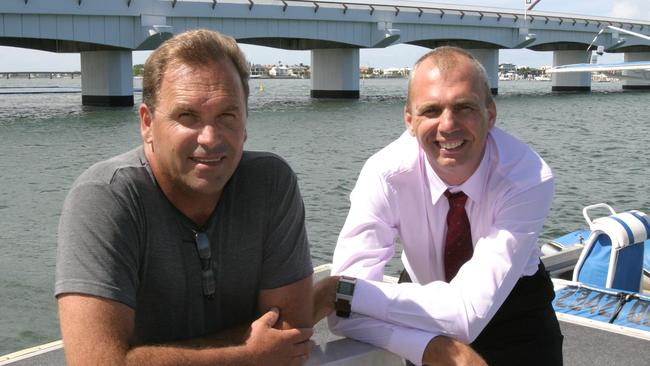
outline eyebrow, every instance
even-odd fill
[[[181,103],[173,105],[171,109],[169,109],[169,114],[176,114],[182,112],[188,112],[195,113],[195,110],[188,104]]]
[[[475,105],[479,106],[480,102],[470,97],[462,97],[453,101],[452,106],[465,105]],[[416,108],[416,113],[421,114],[426,111],[432,108],[442,108],[440,103],[434,102],[426,102]]]
[[[185,112],[197,115],[201,113],[195,107],[190,104],[180,102],[180,103],[173,105],[171,109],[168,110],[167,115],[172,116],[176,115],[180,113]],[[219,110],[219,114],[230,113],[237,113],[244,114],[246,110],[241,108],[238,105],[230,104],[223,108]]]
[[[232,104],[226,107],[226,108],[221,111],[223,112],[240,112],[243,110],[237,105]]]
[[[433,108],[440,108],[440,103],[428,102],[426,103],[421,105],[416,108],[416,114],[420,115],[421,114],[428,110],[432,109]]]

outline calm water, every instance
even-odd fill
[[[140,143],[136,108],[109,109],[80,106],[80,94],[1,94],[17,88],[51,86],[79,89],[79,80],[60,80],[0,80],[0,247],[0,355],[57,339],[59,335],[53,289],[57,224],[62,202],[72,181],[92,163],[130,149]],[[546,240],[583,226],[581,208],[590,203],[607,202],[619,210],[638,209],[650,213],[650,164],[648,151],[650,93],[622,92],[619,84],[593,84],[594,93],[552,95],[549,82],[501,82],[497,124],[532,145],[554,169],[557,179],[553,209],[542,236]],[[273,151],[287,159],[298,175],[307,210],[307,222],[314,264],[329,262],[335,242],[348,210],[348,195],[366,158],[398,136],[404,130],[402,117],[406,80],[363,80],[361,86],[362,99],[355,101],[314,101],[309,98],[309,80],[252,80],[247,149]],[[394,260],[387,272],[392,275],[400,266]]]

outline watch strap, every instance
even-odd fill
[[[356,283],[356,278],[353,277],[341,276],[337,285],[336,299],[335,304],[336,315],[340,317],[349,318],[351,311],[351,303]]]
[[[351,304],[349,300],[343,299],[337,299],[336,304],[335,302],[336,315],[340,317],[349,318],[349,317],[351,313]]]

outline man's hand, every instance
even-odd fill
[[[280,316],[278,308],[273,308],[253,322],[250,328],[250,333],[245,341],[245,345],[251,358],[251,364],[258,365],[301,365],[308,359],[310,351],[316,343],[309,338],[313,335],[313,328],[298,328],[284,330],[280,330],[273,328]]]
[[[299,301],[299,294],[312,298],[313,281],[310,275],[303,280],[280,288],[261,291],[259,302],[264,309],[276,308],[271,311],[261,311],[264,315],[252,323],[225,330],[203,337],[164,344],[131,346],[135,323],[135,310],[124,304],[104,298],[80,294],[63,294],[58,296],[58,301],[62,335],[65,345],[67,365],[104,365],[108,366],[131,365],[233,365],[300,365],[306,360],[314,343],[309,340],[314,331],[310,328],[302,329],[310,326],[312,313],[311,302]],[[279,320],[278,308],[282,309],[284,320]]]
[[[313,298],[313,311],[312,324],[314,325],[323,318],[330,314],[334,309],[336,298],[336,292],[339,276],[330,276],[318,282],[314,285]]]
[[[487,366],[487,363],[469,346],[455,339],[444,336],[437,336],[429,342],[424,352],[422,361],[423,365],[458,366]]]

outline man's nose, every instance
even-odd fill
[[[439,121],[438,130],[446,132],[454,131],[457,127],[457,117],[452,109],[445,109],[439,117]]]
[[[197,141],[200,145],[211,147],[218,145],[221,139],[221,131],[219,127],[212,123],[204,123],[200,129],[198,134]]]

